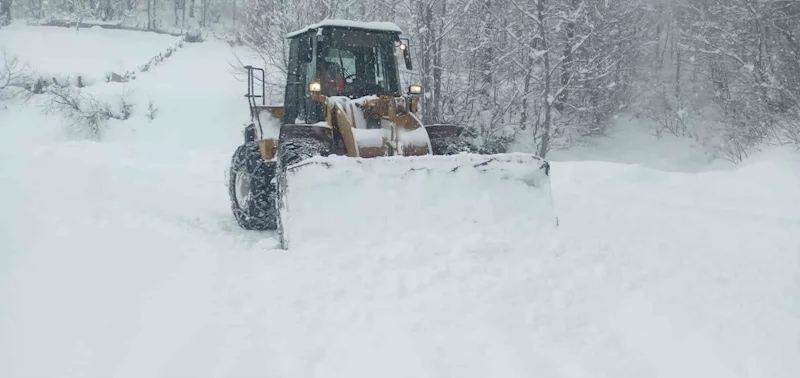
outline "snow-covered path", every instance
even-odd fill
[[[800,372],[800,365],[794,357],[800,346],[800,214],[800,177],[796,158],[790,163],[777,158],[751,164],[734,171],[690,174],[661,172],[640,167],[601,163],[571,163],[558,165],[557,193],[568,215],[562,213],[564,227],[571,235],[566,252],[578,258],[572,264],[598,280],[589,292],[598,306],[592,309],[592,317],[611,337],[606,357],[620,367],[633,363],[642,366],[637,376],[790,377]]]
[[[110,134],[107,142],[63,141],[20,124],[43,121],[26,114],[0,113],[1,136],[0,149],[0,251],[0,377],[517,377],[796,377],[800,372],[800,196],[800,162],[794,154],[771,156],[736,170],[694,173],[663,172],[632,165],[592,162],[564,162],[553,164],[553,191],[561,226],[553,239],[531,244],[523,240],[490,241],[471,234],[468,242],[437,243],[435,248],[410,241],[349,248],[320,244],[290,251],[278,250],[272,234],[241,231],[230,216],[223,172],[240,136],[241,113],[246,115],[241,83],[218,73],[229,71],[225,45],[208,43],[183,48],[168,62],[131,84],[136,96],[153,99],[163,110],[152,124],[139,115]]]

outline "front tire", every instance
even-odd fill
[[[275,163],[264,161],[261,156],[257,142],[248,142],[238,147],[232,158],[228,186],[232,212],[240,227],[249,230],[273,230],[277,228],[276,194],[274,179],[275,173]]]

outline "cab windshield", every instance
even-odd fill
[[[321,82],[323,94],[345,96],[354,98],[370,95],[399,95],[398,73],[396,67],[394,36],[390,34],[342,29],[335,29],[318,39],[318,49],[317,64],[318,76]]]

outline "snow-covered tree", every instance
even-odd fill
[[[797,41],[800,4],[794,1],[776,0],[759,1],[753,0],[664,0],[656,3],[654,13],[658,15],[653,41],[651,76],[657,78],[642,83],[658,89],[649,93],[646,110],[661,122],[664,129],[679,135],[689,135],[705,141],[719,150],[720,156],[736,161],[742,159],[749,151],[766,142],[797,139],[800,104],[798,100],[798,58]],[[689,127],[691,123],[712,124],[717,126],[703,128]]]
[[[778,0],[405,0],[398,2],[383,0],[298,0],[246,0],[241,31],[242,40],[262,55],[265,65],[282,74],[274,77],[276,91],[281,90],[287,50],[285,33],[329,17],[369,21],[393,21],[405,30],[410,39],[416,70],[402,73],[405,80],[423,84],[422,120],[426,123],[452,123],[467,126],[486,151],[497,152],[515,148],[546,154],[553,144],[562,145],[577,137],[602,135],[615,115],[630,107],[662,124],[662,130],[718,143],[739,144],[742,152],[780,131],[782,137],[796,136],[800,79],[798,38],[800,6],[796,1]],[[706,130],[705,135],[688,124],[710,119],[723,127]]]

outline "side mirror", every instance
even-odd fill
[[[413,67],[410,54],[410,47],[408,41],[408,39],[401,39],[400,44],[400,46],[399,46],[403,53],[406,68],[409,70],[413,70]]]

